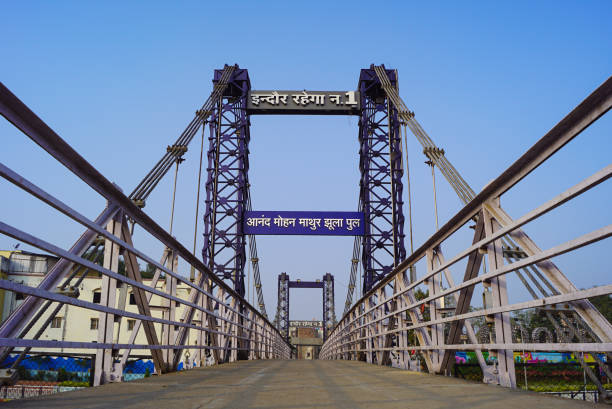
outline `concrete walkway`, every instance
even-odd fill
[[[19,400],[0,404],[0,408],[144,408],[148,409],[167,408],[171,409],[188,408],[385,408],[417,408],[422,409],[445,408],[453,409],[468,408],[479,408],[558,409],[596,406],[587,403],[516,390],[512,390],[446,377],[415,373],[353,361],[295,361],[245,361],[148,378],[143,380],[110,385],[54,395],[38,399]]]

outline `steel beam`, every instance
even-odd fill
[[[285,273],[281,273],[278,277],[278,299],[277,304],[276,325],[280,333],[288,340],[289,338],[289,318],[290,306],[289,275]]]
[[[326,340],[330,330],[336,325],[335,306],[334,281],[334,276],[327,272],[323,277],[322,283],[323,309],[323,339]]]
[[[299,280],[297,281],[289,281],[289,288],[318,288],[323,289],[324,285],[324,283],[320,281],[303,281]]]

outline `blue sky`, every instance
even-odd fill
[[[360,69],[375,63],[399,70],[401,96],[422,125],[476,192],[500,173],[612,73],[612,5],[609,1],[475,2],[263,2],[58,2],[7,2],[3,5],[1,81],[27,104],[98,169],[128,194],[182,131],[210,92],[213,69],[236,63],[249,70],[253,89],[302,89],[323,90],[356,89]],[[358,190],[357,120],[349,117],[252,117],[251,170],[253,205],[256,209],[301,210],[356,210]],[[352,238],[260,237],[258,243],[268,312],[276,306],[276,276],[283,271],[296,278],[317,279],[327,271],[335,275],[338,310],[344,302],[352,249]],[[501,202],[515,218],[610,163],[612,119],[605,117]],[[104,205],[102,201],[5,122],[0,123],[2,162],[93,218]],[[610,223],[608,207],[612,191],[608,183],[582,200],[527,230],[544,249]],[[64,222],[1,180],[1,219],[69,248],[81,229]],[[434,231],[431,179],[416,140],[409,142],[413,183],[416,247]],[[179,177],[176,235],[188,248],[192,248],[198,147],[197,140],[190,148]],[[566,274],[581,287],[609,283],[610,269],[598,254],[612,249],[608,240],[570,260],[563,259]],[[293,320],[321,317],[320,295],[297,289],[291,294]],[[166,177],[149,200],[146,209],[162,226],[168,226],[171,177]],[[438,173],[438,200],[441,223],[451,217],[462,205]],[[162,250],[143,235],[135,241],[157,258]],[[13,247],[14,241],[0,236],[0,248]]]

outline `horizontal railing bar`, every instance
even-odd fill
[[[453,265],[473,252],[521,227],[539,217],[551,211],[612,177],[612,163],[584,180],[551,199],[542,205],[524,215],[505,227],[501,228],[490,236],[485,238],[474,244],[467,249],[450,259],[445,263],[422,278],[418,280],[419,284],[423,282]],[[488,204],[483,205],[488,207]]]
[[[138,207],[112,183],[90,164],[10,91],[0,82],[0,113],[10,122],[39,145],[57,160],[82,180],[109,201],[118,204],[128,216],[161,242],[167,247],[174,251],[192,266],[203,274],[207,274],[209,279],[254,311],[257,315],[267,323],[281,336],[277,329],[256,309],[245,300],[234,290],[216,276],[194,255]]]
[[[4,279],[0,279],[0,288],[11,291],[34,296],[40,298],[54,301],[100,312],[117,315],[124,317],[137,319],[143,321],[148,321],[163,324],[184,327],[209,333],[222,335],[234,338],[234,334],[214,330],[192,324],[152,317],[135,313],[82,300],[56,293],[32,287]],[[239,325],[230,321],[228,323],[235,325]]]
[[[121,275],[96,264],[90,261],[74,255],[54,245],[20,230],[0,221],[0,232],[6,235],[43,250],[69,260],[84,267],[88,268],[115,279],[161,297],[170,300],[186,305],[213,316],[223,321],[234,324],[231,320],[220,316],[213,312],[181,298],[163,292],[143,284],[126,276]],[[224,303],[224,308],[228,308]],[[244,326],[236,324],[243,328]]]
[[[377,301],[380,303],[384,303],[396,298],[400,297],[427,280],[450,267],[473,252],[494,241],[519,228],[530,221],[552,210],[612,177],[612,165],[609,165],[598,172],[563,192],[547,202],[516,220],[511,224],[497,231],[492,235],[481,240],[447,261],[443,264],[410,284],[400,291],[391,295],[383,301]],[[426,300],[421,300],[419,304],[436,299],[448,294],[439,293],[430,297]],[[370,312],[378,308],[378,306],[373,306],[361,313],[357,318],[361,318]]]
[[[438,230],[423,244],[364,295],[361,299],[367,299],[379,289],[394,279],[396,275],[405,271],[412,265],[425,256],[427,250],[434,248],[471,219],[487,201],[498,197],[525,177],[561,148],[608,111],[612,106],[612,77],[610,77],[529,149],[500,175],[486,186],[454,216]],[[349,309],[349,314],[354,308]]]
[[[612,351],[612,343],[509,343],[507,344],[497,343],[491,344],[448,344],[433,346],[408,346],[404,348],[390,347],[378,347],[350,349],[349,351],[365,352],[370,351],[396,351],[404,349],[407,350],[472,350],[476,349],[485,350],[500,350],[537,351],[548,351],[552,350],[556,351],[579,352],[608,352]]]
[[[441,324],[507,312],[535,308],[543,306],[575,301],[612,293],[612,285],[605,285],[603,286],[595,287],[570,293],[552,296],[534,300],[474,311],[458,315],[453,316],[397,328],[379,333],[374,336],[371,336],[358,338],[352,342],[361,341],[389,334]],[[353,332],[373,324],[369,323],[356,329]],[[399,314],[404,311],[397,310],[394,314]],[[350,341],[344,344],[350,344]],[[392,318],[388,316],[385,318]]]
[[[39,340],[12,338],[0,338],[0,346],[5,347],[29,347],[52,348],[109,349],[121,350],[126,349],[143,349],[158,350],[171,349],[175,350],[184,349],[228,350],[250,350],[253,348],[222,347],[218,347],[203,345],[187,345],[179,347],[175,345],[158,345],[136,344],[106,343],[85,342],[73,341],[61,341]],[[53,352],[50,350],[49,355],[53,356]]]
[[[566,253],[612,236],[612,224],[602,228],[537,254],[520,260],[511,264],[504,265],[500,268],[490,272],[462,282],[448,289],[444,290],[397,310],[398,313],[410,310],[426,303],[453,293],[465,288],[490,280],[494,278],[549,259],[562,254]],[[359,319],[390,301],[395,296],[391,296],[384,300],[380,300],[377,305],[358,317]],[[391,314],[374,319],[372,322],[378,322],[392,315]],[[537,299],[530,302],[538,301]]]
[[[34,316],[36,310],[42,307],[42,300],[39,300],[34,297],[28,297],[14,309],[0,326],[0,336],[5,337],[16,336],[23,329],[22,326],[28,318]],[[62,280],[68,272],[73,267],[73,263],[64,259],[59,259],[49,270],[38,284],[38,288],[51,289],[61,285]],[[95,240],[95,236],[94,232],[86,229],[68,251],[72,254],[80,255],[85,253]],[[111,219],[119,212],[119,206],[113,203],[107,203],[107,205],[98,216],[95,223],[105,227]]]
[[[0,176],[19,187],[25,191],[79,223],[105,237],[161,270],[205,295],[218,302],[224,303],[224,301],[177,274],[146,255],[127,243],[96,224],[52,195],[37,186],[1,163],[0,164]],[[246,318],[240,311],[229,306],[225,307]]]

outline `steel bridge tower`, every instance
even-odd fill
[[[290,288],[320,288],[322,291],[322,297],[323,317],[322,321],[323,327],[323,339],[326,340],[328,334],[336,323],[334,293],[334,278],[332,274],[326,273],[321,280],[311,281],[302,281],[304,280],[291,281],[287,273],[281,273],[278,277],[278,297],[276,321],[275,323],[280,333],[287,339],[289,339]]]
[[[361,113],[359,121],[360,167],[361,176],[360,185],[360,211],[364,211],[365,223],[365,235],[362,242],[361,256],[364,270],[363,285],[363,293],[371,289],[374,284],[390,273],[395,266],[406,258],[404,243],[405,234],[403,228],[404,222],[402,192],[403,188],[402,181],[403,171],[400,126],[397,109],[389,100],[372,65],[369,69],[362,69],[358,85],[361,101]],[[386,69],[385,71],[393,87],[397,88],[397,70]]]
[[[211,112],[209,123],[210,128],[206,190],[204,221],[204,243],[202,254],[204,264],[210,266],[214,273],[222,279],[231,281],[235,290],[241,295],[245,294],[244,270],[246,259],[245,245],[246,241],[242,224],[248,201],[249,189],[248,175],[249,163],[248,159],[249,129],[250,121],[246,110],[248,93],[250,89],[250,81],[247,70],[236,67],[224,91]],[[215,70],[213,83],[217,83],[221,78],[223,70]]]
[[[278,290],[277,295],[278,299],[277,304],[277,311],[275,324],[280,333],[285,339],[289,339],[289,298],[290,294],[289,289],[289,275],[285,273],[281,273],[278,277]]]
[[[205,206],[203,260],[219,277],[232,282],[235,289],[241,295],[245,294],[244,271],[246,260],[246,238],[243,231],[242,222],[249,203],[248,161],[249,127],[250,122],[247,110],[247,99],[251,86],[247,70],[236,67],[232,74],[224,91],[210,112],[201,113],[209,118],[210,129],[206,188],[207,194]],[[361,257],[364,268],[363,291],[367,291],[406,257],[403,226],[404,220],[402,194],[402,153],[398,112],[387,96],[373,67],[361,70],[358,86],[361,102],[359,125],[360,163],[360,185],[359,206],[365,217],[365,235],[362,241]],[[397,88],[397,71],[385,70],[391,85]],[[219,82],[224,71],[215,69],[214,82]]]

